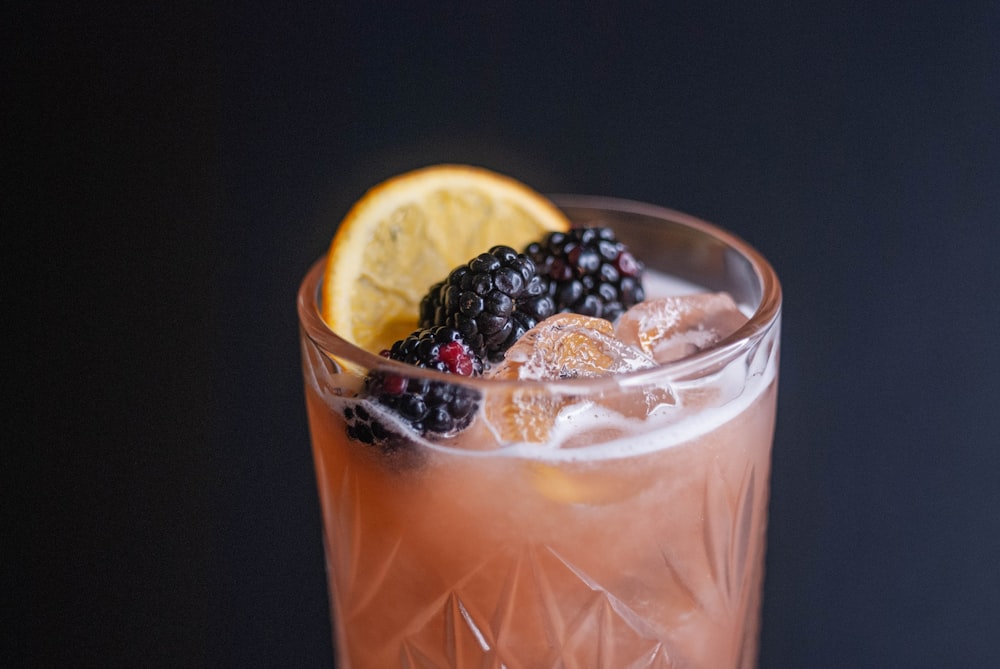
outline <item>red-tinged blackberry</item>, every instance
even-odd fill
[[[568,312],[614,320],[630,307],[644,299],[642,280],[643,266],[622,242],[618,241],[610,228],[574,228],[566,232],[551,232],[542,241],[530,244],[524,252],[534,262],[554,302],[556,312]]]
[[[479,393],[472,389],[442,381],[435,381],[375,370],[366,379],[360,398],[371,400],[391,410],[395,420],[404,424],[420,435],[431,437],[451,436],[469,425],[479,405]],[[433,327],[415,332],[381,353],[384,357],[419,367],[462,376],[476,376],[482,373],[483,362],[453,328]],[[344,411],[348,435],[357,441],[380,446],[386,451],[395,450],[406,442],[392,428],[391,421],[381,420],[358,402]]]
[[[504,352],[531,327],[554,313],[554,305],[530,258],[506,246],[495,246],[486,253],[481,254],[466,264],[454,269],[445,280],[434,285],[420,303],[420,327],[444,325],[456,329],[472,349],[481,357],[490,362],[502,360]]]

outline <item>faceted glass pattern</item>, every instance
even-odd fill
[[[772,441],[775,415],[780,322],[780,287],[765,260],[736,238],[690,217],[647,205],[604,199],[569,198],[565,205],[573,221],[611,226],[631,248],[641,249],[647,267],[730,296],[750,318],[746,324],[712,326],[718,335],[703,341],[699,317],[692,334],[678,344],[640,318],[633,334],[654,358],[696,352],[696,356],[614,377],[543,381],[447,380],[474,388],[482,399],[480,413],[470,426],[443,444],[402,437],[387,448],[348,439],[345,414],[368,371],[385,362],[362,352],[327,330],[314,303],[322,262],[313,267],[298,293],[305,392],[323,519],[338,667],[354,669],[423,668],[621,669],[655,667],[694,669],[752,669],[756,661]],[[521,431],[511,440],[494,410]],[[712,303],[703,305],[705,314],[733,313]]]
[[[514,458],[431,453],[417,461],[400,461],[395,470],[355,446],[342,443],[343,423],[316,395],[309,393],[314,435],[316,456],[326,524],[328,565],[339,649],[348,667],[679,667],[751,667],[756,653],[774,389],[761,396],[758,409],[746,412],[710,440],[593,466],[577,463],[537,465]],[[748,436],[759,446],[746,449]]]

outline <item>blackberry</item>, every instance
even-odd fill
[[[558,312],[571,312],[613,321],[631,306],[645,299],[642,281],[643,264],[638,261],[624,244],[616,239],[614,231],[609,228],[573,228],[567,232],[551,232],[542,241],[530,244],[524,252],[535,263]]]
[[[490,362],[502,360],[504,352],[531,327],[554,313],[554,305],[530,258],[506,246],[496,246],[452,271],[445,280],[434,285],[420,302],[420,327],[443,325],[456,329],[472,349],[481,357]]]
[[[433,381],[380,371],[372,371],[365,380],[361,398],[372,400],[392,411],[398,420],[425,437],[448,436],[469,426],[479,405],[479,393],[472,389],[441,381]],[[457,330],[445,327],[432,327],[415,332],[381,353],[384,357],[419,367],[462,376],[475,376],[482,373],[483,362],[463,341]],[[358,441],[382,447],[386,451],[396,450],[405,442],[386,424],[360,403],[344,409],[348,436]]]
[[[350,439],[372,445],[377,445],[386,453],[393,453],[401,450],[405,443],[403,438],[388,428],[372,413],[371,406],[364,402],[351,402],[342,411],[347,425],[347,433]]]

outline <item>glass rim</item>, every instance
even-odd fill
[[[552,380],[490,379],[455,375],[421,368],[391,360],[362,348],[340,336],[330,328],[320,314],[319,294],[327,253],[311,264],[297,292],[297,308],[301,332],[341,366],[347,361],[365,370],[380,370],[412,378],[422,378],[496,392],[505,388],[536,388],[551,392],[579,394],[617,388],[640,386],[701,376],[730,361],[765,336],[776,324],[781,312],[782,290],[776,272],[764,256],[742,238],[713,224],[688,214],[657,205],[617,197],[568,194],[547,195],[559,208],[582,208],[635,214],[679,223],[730,247],[749,262],[761,287],[761,299],[748,321],[728,336],[698,352],[675,361],[625,373],[596,377],[580,377]]]

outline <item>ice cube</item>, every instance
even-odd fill
[[[647,300],[632,307],[618,319],[614,329],[616,335],[624,342],[639,349],[661,364],[680,359],[698,352],[716,343],[736,330],[748,320],[727,293],[703,293],[693,295],[677,296]]]
[[[506,352],[504,361],[486,375],[527,380],[550,380],[581,377],[592,377],[623,373],[654,366],[654,360],[643,352],[617,338],[611,323],[607,320],[563,312],[550,317],[529,331]]]
[[[576,314],[556,314],[531,329],[509,349],[494,373],[511,378],[545,380],[600,376],[634,371],[655,365],[652,358],[617,338],[610,322],[604,319]]]
[[[506,352],[504,360],[485,373],[488,378],[530,380],[540,381],[619,374],[655,366],[654,359],[617,338],[609,320],[566,313],[552,316],[530,330]],[[581,401],[577,398],[558,395],[550,389],[525,386],[507,396],[492,392],[486,403],[487,420],[502,440],[540,442],[547,440],[552,426],[563,408]]]

